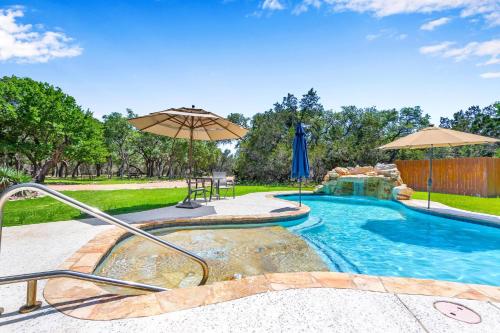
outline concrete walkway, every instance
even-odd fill
[[[500,216],[493,215],[484,213],[472,212],[448,206],[441,203],[431,201],[430,209],[427,208],[427,200],[410,199],[412,200],[407,200],[399,201],[403,204],[409,207],[423,212],[430,213],[446,217],[457,218],[461,218],[467,220],[471,220],[486,224],[490,224],[496,226],[500,226]]]
[[[20,315],[16,311],[23,304],[25,296],[25,284],[0,286],[0,304],[6,311],[0,318],[0,332],[115,332],[132,331],[155,332],[231,332],[235,331],[252,332],[309,332],[313,331],[336,332],[358,332],[362,331],[383,332],[497,332],[500,325],[500,303],[493,303],[458,299],[452,300],[472,308],[482,316],[482,323],[474,325],[466,324],[446,317],[433,309],[433,302],[446,298],[424,296],[381,293],[344,289],[305,289],[266,293],[232,301],[151,317],[110,321],[105,322],[80,320],[61,314],[44,302],[43,309],[30,314]],[[5,228],[0,259],[0,276],[54,269],[98,233],[113,227],[92,219],[69,221]],[[212,202],[209,206],[194,210],[186,210],[169,207],[140,213],[126,214],[119,217],[132,223],[169,218],[208,215],[262,214],[294,206],[283,201],[270,200],[262,193],[254,193],[232,199]],[[43,301],[42,292],[45,282],[41,281],[38,290],[38,299]]]

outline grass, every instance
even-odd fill
[[[116,190],[110,191],[63,191],[64,194],[89,205],[97,208],[113,215],[141,211],[174,205],[183,199],[186,194],[187,189],[183,188],[175,188],[171,189]],[[76,219],[86,217],[77,210],[48,197],[42,197],[40,198],[11,201],[7,202],[4,211],[4,225],[9,226],[22,225]],[[236,195],[242,195],[254,192],[260,192],[286,190],[297,190],[297,187],[285,186],[245,186],[241,185],[236,187]],[[304,188],[304,190],[309,190],[312,188]]]
[[[91,179],[87,178],[45,178],[45,184],[56,185],[69,185],[92,184],[122,184],[141,183],[145,183],[170,180],[172,179],[145,178],[130,178],[130,179],[126,177],[122,178],[117,177],[109,178],[106,176],[99,177],[95,177]]]
[[[186,193],[186,188],[167,189],[121,190],[105,191],[68,191],[63,193],[78,200],[112,214],[119,214],[153,209],[173,205],[182,200]],[[32,224],[82,218],[86,216],[79,211],[48,197],[33,199],[10,201],[6,204],[4,212],[4,226],[10,226]],[[449,206],[465,210],[496,215],[500,215],[500,198],[483,198],[449,194],[433,193],[431,199]],[[254,192],[276,191],[283,190],[297,190],[298,187],[282,186],[241,185],[236,187],[236,195],[242,195]],[[426,200],[427,192],[416,192],[412,198]],[[310,190],[310,186],[303,189]]]
[[[470,196],[459,195],[451,194],[435,193],[431,193],[431,201],[439,202],[448,206],[465,210],[470,211],[489,214],[500,216],[500,198],[485,198]],[[412,198],[415,199],[427,200],[427,192],[415,192]]]

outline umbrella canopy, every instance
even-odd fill
[[[437,127],[431,126],[382,146],[378,149],[390,150],[388,149],[416,149],[436,147],[448,147],[479,144],[492,143],[500,141],[494,138],[492,138],[468,133]]]
[[[130,119],[129,122],[139,130],[174,138],[180,138],[196,140],[213,141],[232,139],[241,139],[247,132],[247,130],[213,113],[197,108],[183,108],[173,108],[162,111],[152,113],[148,115]]]
[[[130,119],[128,121],[139,130],[169,137],[187,139],[189,140],[189,155],[188,166],[189,178],[192,174],[193,148],[193,140],[214,141],[236,139],[240,139],[247,133],[247,129],[233,123],[228,120],[208,111],[193,107],[191,108],[182,107],[180,108],[173,108],[162,111],[152,113],[148,115]],[[196,208],[200,206],[198,203],[191,201],[191,182],[188,178],[188,194],[183,203],[177,206],[183,208]]]
[[[293,144],[293,149],[292,168],[291,177],[299,179],[299,203],[301,206],[301,188],[302,178],[308,178],[310,174],[309,165],[308,159],[307,146],[304,129],[301,123],[297,123]]]
[[[291,177],[299,179],[304,178],[308,178],[310,173],[309,166],[308,158],[307,145],[305,137],[305,132],[303,127],[301,123],[297,124],[293,144],[293,149],[292,168]]]
[[[428,203],[427,208],[430,209],[430,202],[432,183],[432,171],[433,149],[435,147],[451,147],[469,145],[492,143],[500,142],[500,140],[494,138],[477,135],[433,126],[431,126],[382,146],[378,149],[388,150],[397,149],[417,149],[430,148],[429,165],[429,175],[427,183],[428,197]]]

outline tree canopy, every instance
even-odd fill
[[[184,177],[186,173],[188,156],[188,145],[186,140],[160,136],[138,131],[129,124],[128,119],[137,116],[130,108],[123,113],[114,112],[104,115],[102,121],[96,119],[90,111],[82,109],[72,97],[52,85],[27,78],[11,77],[0,78],[0,148],[2,165],[30,173],[37,181],[42,182],[47,175],[59,176],[98,175],[104,173],[110,176]],[[194,174],[210,174],[215,170],[236,174],[240,180],[255,182],[283,182],[289,180],[294,130],[297,123],[302,122],[305,127],[313,179],[319,182],[327,171],[336,166],[372,165],[378,162],[388,162],[398,159],[418,159],[426,157],[423,150],[380,151],[377,147],[430,125],[430,117],[418,106],[395,109],[379,109],[372,107],[343,106],[338,110],[325,110],[318,94],[313,88],[300,97],[288,94],[267,111],[257,113],[251,118],[239,113],[232,113],[226,118],[250,130],[242,140],[237,141],[234,150],[222,150],[216,142],[194,141]],[[456,112],[451,118],[441,118],[440,126],[493,137],[500,137],[500,102],[482,108],[475,106]],[[437,157],[464,156],[499,156],[498,145],[436,149]]]
[[[0,124],[1,132],[0,145],[8,154],[20,154],[27,158],[32,166],[32,172],[37,181],[42,182],[49,170],[66,157],[76,159],[84,159],[92,162],[101,160],[105,154],[101,124],[94,119],[91,112],[83,110],[76,102],[74,98],[66,94],[60,89],[52,86],[47,83],[38,82],[28,78],[13,77],[3,77],[0,81]]]

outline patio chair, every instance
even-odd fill
[[[234,177],[228,177],[226,176],[226,172],[222,172],[217,171],[213,172],[213,183],[216,188],[216,195],[217,199],[220,199],[220,189],[225,190],[224,197],[225,198],[227,198],[227,193],[231,188],[232,190],[232,194],[234,199],[235,197],[235,181]]]
[[[206,194],[207,190],[205,185],[205,181],[203,179],[201,182],[196,179],[189,179],[188,182],[191,182],[190,191],[189,195],[194,194],[194,200],[196,200],[198,195],[199,194],[203,194],[203,196],[205,204],[207,204],[207,198]]]

